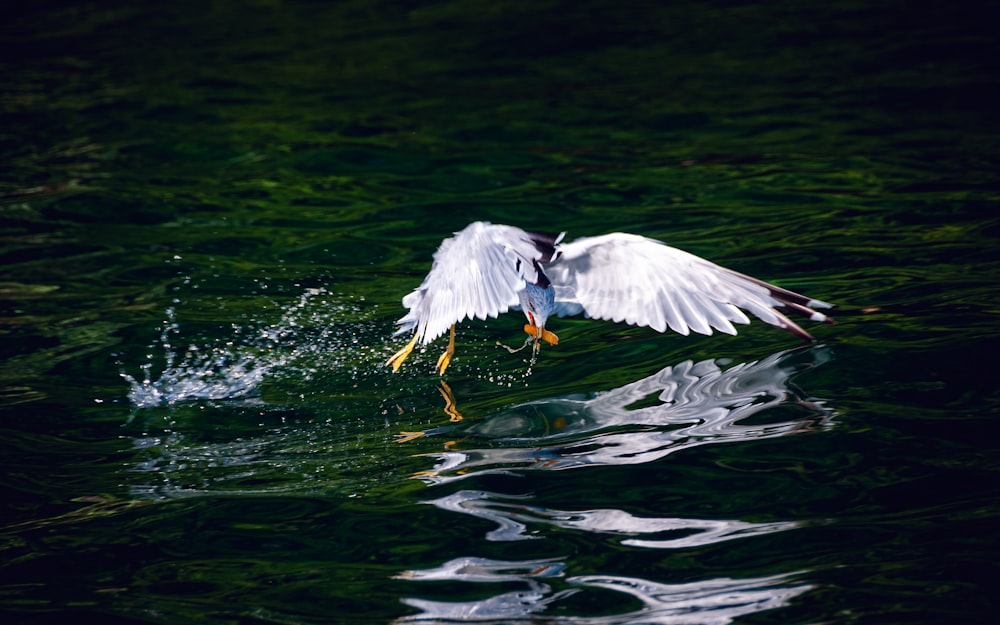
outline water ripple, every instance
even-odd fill
[[[620,544],[636,547],[664,549],[680,549],[704,546],[721,542],[793,529],[802,525],[795,522],[752,523],[735,520],[699,519],[664,517],[642,517],[617,509],[562,510],[515,502],[532,498],[528,496],[505,495],[487,491],[461,490],[440,498],[423,502],[445,510],[469,515],[496,523],[499,527],[488,532],[485,537],[488,541],[509,541],[530,539],[538,537],[529,533],[528,526],[541,524],[556,528],[627,537]]]
[[[792,599],[812,589],[813,585],[797,582],[801,572],[741,579],[717,578],[674,584],[654,582],[639,577],[604,575],[570,576],[563,581],[571,587],[558,591],[538,580],[561,577],[565,566],[554,560],[499,561],[480,558],[458,558],[433,569],[406,572],[398,577],[415,581],[503,582],[523,584],[526,588],[471,601],[439,601],[408,597],[402,599],[403,603],[421,612],[398,619],[394,623],[453,623],[474,621],[485,624],[544,622],[553,624],[596,625],[656,624],[663,625],[724,625],[750,614],[787,606]],[[628,612],[592,617],[545,615],[546,610],[554,610],[578,593],[594,592],[599,589],[628,595],[641,602],[641,607]]]

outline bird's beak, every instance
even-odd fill
[[[523,331],[533,338],[533,351],[537,352],[540,346],[538,341],[543,340],[551,345],[558,345],[558,337],[553,333],[544,329],[544,325],[536,325],[536,317],[528,311],[527,315],[530,323],[523,325]]]

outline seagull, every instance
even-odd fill
[[[648,327],[660,332],[712,334],[714,330],[736,336],[733,323],[750,324],[744,309],[761,320],[811,342],[813,337],[778,309],[807,316],[811,321],[833,323],[829,317],[816,309],[831,309],[833,304],[813,299],[715,264],[703,258],[643,236],[618,232],[562,243],[566,232],[556,235],[531,232],[512,226],[475,221],[440,244],[430,271],[419,286],[401,300],[408,313],[398,320],[394,337],[413,332],[409,342],[384,363],[396,372],[417,345],[426,345],[450,330],[448,347],[438,360],[435,369],[443,376],[454,354],[455,325],[465,319],[495,317],[510,310],[521,310],[529,322],[523,326],[536,354],[542,341],[555,346],[559,338],[545,327],[550,317],[578,315]]]

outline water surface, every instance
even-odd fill
[[[661,7],[596,3],[335,3],[37,3],[14,10],[0,27],[1,333],[0,610],[10,622],[192,623],[898,623],[983,622],[996,610],[996,383],[1000,102],[991,5],[928,3],[684,3]],[[413,355],[396,375],[381,365],[401,344],[390,338],[403,295],[419,284],[441,239],[477,218],[576,237],[623,230],[652,237],[836,305],[837,326],[809,326],[818,342],[809,346],[763,323],[740,328],[739,336],[683,337],[585,319],[553,320],[561,344],[531,358],[496,347],[522,340],[518,316],[460,325],[457,354],[443,382],[432,371],[443,341]]]

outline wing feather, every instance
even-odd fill
[[[544,278],[537,265],[552,258],[558,237],[527,232],[515,227],[476,221],[443,242],[435,253],[431,269],[419,287],[404,297],[402,303],[410,311],[397,321],[398,328],[394,335],[415,331],[421,344],[426,344],[445,333],[454,324],[468,318],[494,318],[520,303],[518,293],[525,288],[526,281],[536,283]]]
[[[751,320],[739,309],[744,309],[766,322],[810,340],[811,336],[775,308],[806,314],[816,321],[830,321],[827,317],[812,308],[826,308],[830,305],[724,268],[694,255],[645,237],[622,233],[616,233],[583,239],[558,246],[556,256],[545,271],[555,287],[556,314],[563,316],[584,313],[590,317],[650,327],[663,333],[667,328],[686,336],[692,331],[707,335],[716,330],[729,334],[737,334],[733,323],[746,324]]]

